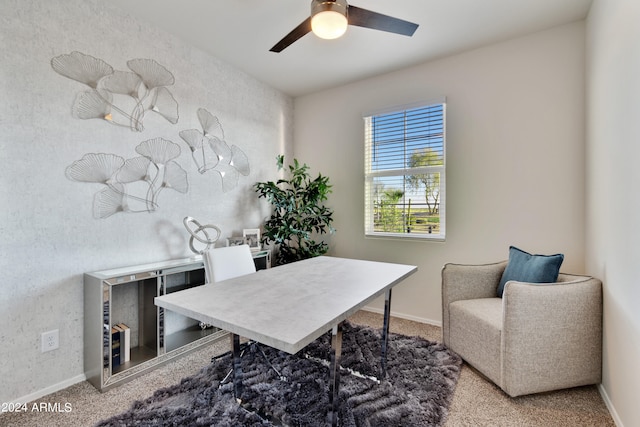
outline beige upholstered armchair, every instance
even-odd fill
[[[528,394],[597,383],[601,383],[602,337],[602,285],[599,279],[561,273],[554,284],[535,284],[512,281],[506,283],[502,299],[498,297],[496,291],[507,261],[494,264],[475,265],[446,264],[442,271],[443,339],[446,345],[512,397]]]

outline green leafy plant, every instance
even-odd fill
[[[273,242],[278,247],[278,253],[276,257],[276,264],[284,264],[325,254],[328,250],[328,244],[321,240],[314,240],[315,236],[336,231],[331,227],[333,211],[322,204],[332,190],[329,184],[329,178],[320,174],[313,180],[310,175],[306,163],[301,165],[295,158],[293,164],[288,166],[287,179],[280,179],[276,182],[270,181],[256,183],[254,187],[260,198],[266,198],[273,206],[273,212],[270,218],[266,221],[262,235],[262,242],[266,244]],[[284,156],[280,154],[277,158],[278,170],[282,170],[284,166]]]

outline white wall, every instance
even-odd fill
[[[276,154],[291,151],[293,106],[292,99],[169,35],[109,8],[106,1],[92,0],[41,1],[37,0],[3,0],[0,4],[0,94],[0,262],[0,401],[6,402],[30,396],[83,378],[83,272],[189,256],[188,234],[181,223],[184,216],[193,216],[201,222],[219,225],[225,237],[259,226],[269,210],[250,188],[257,181],[277,178]],[[52,71],[51,58],[77,50],[104,60],[118,70],[125,70],[128,59],[147,58],[156,60],[175,75],[175,85],[169,87],[179,104],[180,121],[175,125],[148,113],[144,132],[137,133],[96,120],[78,120],[69,113],[76,95],[85,87]],[[65,168],[86,153],[112,153],[127,158],[136,157],[135,145],[158,136],[179,144],[182,150],[178,163],[187,171],[190,189],[186,195],[166,189],[159,197],[159,208],[155,213],[119,214],[100,220],[92,218],[93,195],[101,186],[71,181],[65,177]],[[198,173],[186,144],[178,136],[180,130],[200,127],[195,112],[201,106],[220,118],[228,143],[238,145],[250,159],[251,175],[240,178],[238,188],[223,194],[218,176]],[[60,349],[42,354],[40,350],[40,333],[54,329],[60,330]]]
[[[595,0],[587,20],[587,176],[586,263],[589,273],[602,278],[604,285],[604,332],[603,387],[618,425],[633,426],[640,425],[640,410],[638,406],[640,391],[640,279],[640,253],[637,242],[640,237],[640,198],[638,194],[640,171],[638,164],[640,157],[640,129],[638,122],[640,115],[640,14],[640,3],[635,0]]]
[[[509,244],[536,253],[565,253],[562,271],[584,273],[584,22],[559,27],[392,73],[295,99],[295,156],[329,177],[334,186],[330,201],[335,210],[336,233],[331,240],[333,255],[415,264],[420,271],[394,289],[392,310],[395,314],[436,323],[441,323],[440,271],[445,262],[482,263],[507,259]],[[363,112],[440,97],[447,96],[447,242],[424,242],[365,239],[363,221]]]

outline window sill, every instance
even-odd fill
[[[365,233],[365,238],[368,239],[394,240],[413,241],[422,241],[445,242],[446,240],[445,236],[438,234],[421,234],[399,233],[384,233],[381,232],[377,233]]]

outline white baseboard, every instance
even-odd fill
[[[15,400],[11,403],[21,404],[28,403],[34,401],[52,393],[59,391],[78,383],[86,380],[86,375],[82,374],[75,377],[70,378],[66,380],[50,386]]]
[[[599,392],[617,427],[624,427],[622,421],[616,411],[605,389],[602,384],[598,384],[598,388]]]
[[[390,312],[391,316],[413,321],[420,323],[430,324],[435,326],[442,327],[442,322],[440,321],[433,320],[406,314],[392,311]],[[384,313],[384,310],[380,308],[366,306],[366,307],[362,308],[363,311],[367,311],[382,314]]]

